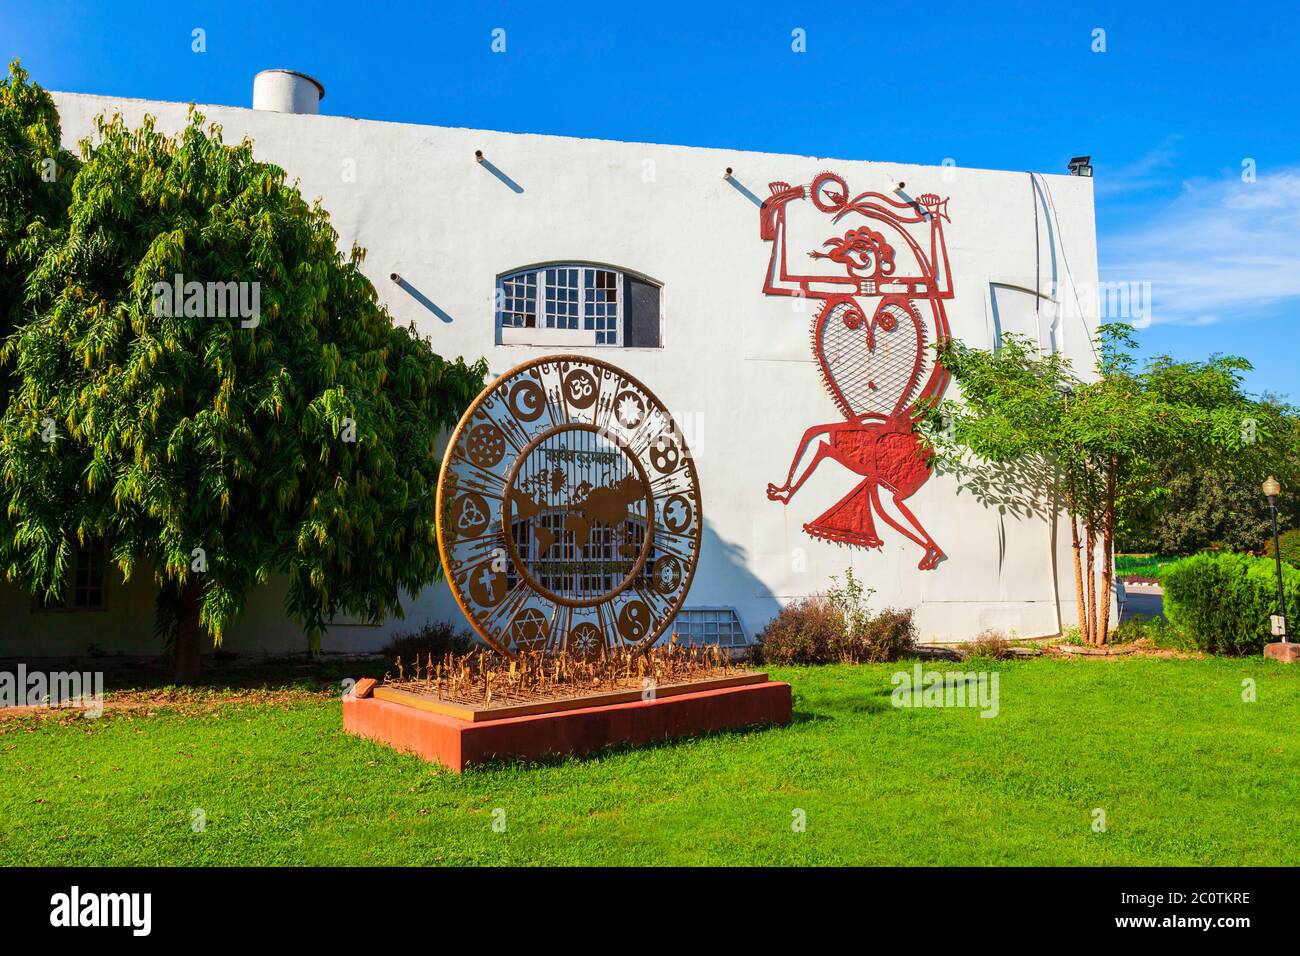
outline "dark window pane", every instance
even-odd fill
[[[660,287],[630,275],[624,275],[625,301],[624,336],[623,345],[631,347],[661,347],[660,310]]]

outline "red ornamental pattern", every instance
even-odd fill
[[[929,193],[904,202],[875,191],[850,198],[844,178],[826,171],[804,187],[775,182],[761,210],[760,236],[773,246],[763,293],[821,301],[811,325],[812,348],[825,385],[845,420],[809,428],[800,440],[784,484],[767,486],[768,499],[788,503],[824,459],[830,458],[864,479],[853,490],[803,529],[812,537],[865,548],[882,547],[875,523],[876,516],[925,550],[918,568],[932,570],[945,555],[905,502],[930,477],[930,463],[912,425],[923,408],[943,395],[949,375],[935,360],[934,346],[950,338],[944,303],[954,296],[942,223],[949,221],[946,200]],[[793,203],[810,202],[838,231],[808,254],[820,271],[796,272],[787,260],[788,211]],[[818,441],[810,463],[800,472],[798,466],[814,441]]]

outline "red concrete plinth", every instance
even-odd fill
[[[1283,663],[1293,663],[1300,659],[1300,643],[1289,643],[1275,642],[1266,645],[1264,651],[1265,658],[1273,659]]]
[[[758,724],[789,724],[792,716],[791,685],[778,682],[765,682],[640,701],[493,720],[471,722],[378,698],[343,698],[344,730],[446,766],[459,773],[468,765],[498,759],[535,759],[564,754],[588,754],[614,744],[639,744]]]

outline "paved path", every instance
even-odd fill
[[[1149,617],[1163,614],[1163,591],[1158,587],[1146,587],[1130,586],[1127,590],[1127,599],[1121,620],[1126,621],[1138,615]]]

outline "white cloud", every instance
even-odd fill
[[[1228,319],[1245,318],[1300,295],[1300,166],[1262,175],[1250,184],[1237,179],[1187,181],[1180,194],[1165,210],[1120,233],[1098,236],[1102,275],[1107,281],[1152,282],[1155,323],[1206,324]]]
[[[1160,147],[1150,151],[1133,163],[1114,168],[1098,165],[1093,186],[1097,195],[1104,197],[1157,187],[1168,183],[1168,178],[1164,171],[1174,163],[1176,152],[1173,147],[1180,137],[1170,135]]]

